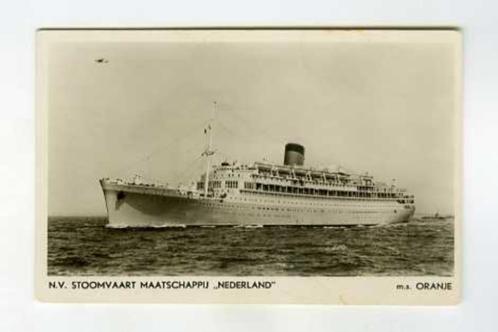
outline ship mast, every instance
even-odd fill
[[[216,113],[216,101],[214,101],[213,104],[212,116],[208,123],[207,127],[204,130],[204,132],[207,136],[207,145],[206,149],[203,153],[206,157],[206,172],[204,186],[204,197],[207,198],[208,192],[209,177],[210,163],[210,156],[216,152],[212,149],[213,140],[213,136],[214,125]]]

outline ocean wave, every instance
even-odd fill
[[[348,246],[344,244],[338,244],[340,245],[335,245],[329,248],[328,251],[333,251],[331,252],[340,251],[346,251],[350,248],[346,247]]]
[[[182,275],[279,276],[322,276],[431,275],[452,275],[454,266],[454,224],[446,222],[397,224],[361,227],[322,225],[316,227],[276,226],[258,230],[261,226],[256,224],[235,226],[232,220],[225,220],[223,225],[153,225],[141,228],[125,225],[106,225],[104,220],[97,220],[88,223],[81,219],[49,222],[48,237],[48,275],[110,276],[137,275],[151,276]]]
[[[68,256],[70,257],[65,257],[55,260],[55,261],[51,263],[56,266],[64,266],[72,268],[84,267],[89,265],[90,264],[88,260],[82,257],[76,256]]]
[[[374,226],[371,227],[386,228],[403,228],[409,226],[409,223],[390,223],[388,224],[382,224]]]
[[[162,228],[186,228],[187,226],[183,224],[171,224],[151,225],[135,225],[137,226],[131,225],[117,225],[108,224],[104,227],[114,229],[135,229]]]

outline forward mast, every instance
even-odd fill
[[[208,123],[207,127],[204,130],[204,132],[207,136],[207,146],[205,150],[201,155],[206,156],[206,172],[204,186],[204,197],[208,196],[209,173],[210,169],[210,157],[215,154],[215,151],[212,146],[213,146],[214,127],[216,114],[216,108],[217,104],[215,100],[213,103],[212,116]]]

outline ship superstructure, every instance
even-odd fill
[[[367,174],[354,174],[341,169],[323,169],[304,166],[305,149],[301,144],[289,143],[285,146],[284,161],[281,165],[264,162],[257,162],[248,165],[225,161],[211,166],[211,157],[215,152],[212,146],[212,132],[215,124],[211,123],[205,128],[208,144],[203,154],[206,158],[206,171],[197,182],[193,181],[190,185],[174,188],[154,183],[147,183],[137,177],[132,181],[104,179],[100,180],[106,201],[109,223],[113,226],[145,226],[232,225],[363,225],[384,224],[408,221],[415,211],[414,196],[396,186],[374,181],[373,177]]]

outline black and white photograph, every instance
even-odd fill
[[[496,200],[498,155],[493,147],[498,140],[498,47],[497,2],[456,0],[250,1],[170,1],[23,0],[6,3],[1,22],[0,65],[1,198],[0,253],[0,331],[111,331],[296,332],[309,331],[434,332],[492,331],[496,323],[498,256]]]
[[[392,277],[432,278],[430,282],[399,283],[392,291],[419,289],[453,292],[450,281],[458,276],[458,243],[460,200],[460,32],[456,30],[266,29],[182,29],[172,30],[99,31],[43,30],[38,32],[38,73],[40,158],[41,178],[39,221],[42,269],[43,277],[98,278],[185,277],[234,277],[257,289],[276,276],[311,282],[315,277],[371,280]],[[244,278],[261,278],[253,285]]]

